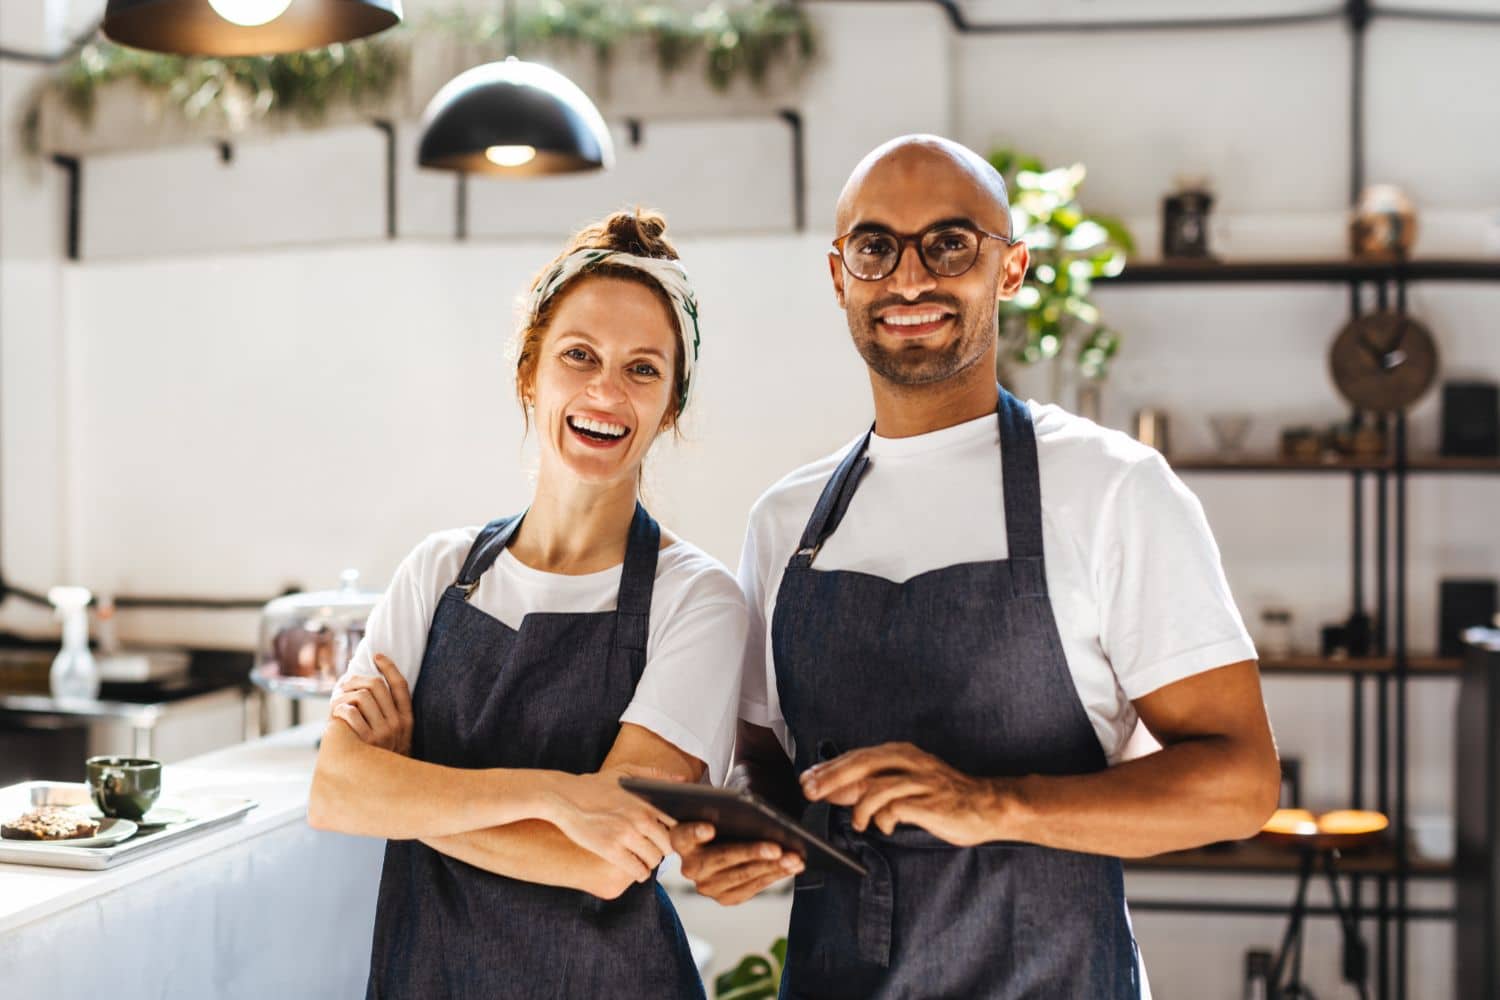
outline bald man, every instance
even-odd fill
[[[1047,403],[1021,402],[996,384],[997,306],[1021,289],[1029,253],[1013,236],[1004,180],[975,152],[936,136],[905,136],[875,149],[855,169],[840,199],[829,267],[834,293],[869,374],[876,424],[841,451],[786,475],[753,507],[739,575],[753,616],[743,680],[737,779],[800,814],[807,825],[858,858],[870,874],[804,870],[804,860],[768,844],[714,844],[711,826],[680,824],[673,841],[700,892],[732,905],[791,875],[797,875],[782,996],[799,998],[1134,999],[1150,995],[1124,900],[1120,860],[1253,835],[1276,806],[1280,775],[1251,643],[1235,609],[1202,508],[1154,450]],[[1124,747],[1139,722],[1162,744],[1158,752],[1123,762]]]

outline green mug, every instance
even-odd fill
[[[94,805],[106,816],[140,821],[156,801],[160,793],[162,764],[158,761],[141,758],[102,756],[88,759],[86,763],[87,779]]]

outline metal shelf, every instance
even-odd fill
[[[1245,841],[1171,853],[1149,858],[1127,859],[1124,864],[1131,871],[1189,871],[1253,875],[1297,875],[1300,863],[1299,852],[1281,846],[1268,844],[1253,838]],[[1338,864],[1340,873],[1350,875],[1396,876],[1399,867],[1394,845],[1387,843],[1341,854]],[[1455,866],[1450,862],[1408,857],[1404,871],[1411,877],[1447,878],[1452,876]]]
[[[1390,656],[1331,658],[1319,656],[1294,656],[1283,658],[1272,658],[1261,660],[1259,665],[1262,673],[1360,675],[1367,674],[1389,674],[1395,671],[1395,658]],[[1456,677],[1462,665],[1462,659],[1432,656],[1410,656],[1405,663],[1411,676]]]
[[[1338,458],[1315,461],[1292,460],[1270,455],[1241,458],[1229,458],[1213,455],[1198,455],[1169,459],[1173,469],[1179,472],[1230,473],[1265,473],[1306,474],[1363,472],[1396,472],[1398,464],[1392,459],[1370,459]],[[1404,470],[1409,474],[1461,474],[1500,475],[1500,457],[1456,457],[1431,455],[1408,458]]]
[[[1096,279],[1101,286],[1128,284],[1237,283],[1345,283],[1357,281],[1500,281],[1500,258],[1477,258],[1394,261],[1314,260],[1248,260],[1236,261],[1200,260],[1169,260],[1127,264],[1122,273],[1114,277]]]

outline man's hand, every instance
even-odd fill
[[[671,830],[671,846],[681,857],[681,869],[684,876],[694,882],[698,892],[724,905],[736,905],[753,897],[772,885],[803,870],[804,861],[798,854],[785,852],[773,842],[744,843],[719,845],[712,842],[716,832],[710,823],[680,823]]]
[[[802,791],[809,801],[821,800],[852,809],[852,826],[861,833],[872,823],[888,836],[899,823],[913,824],[956,846],[969,846],[996,839],[997,819],[1003,809],[1004,799],[1000,781],[969,776],[909,743],[889,743],[855,750],[810,768],[801,775]]]
[[[346,678],[339,696],[333,702],[330,715],[348,725],[364,743],[406,756],[410,756],[414,721],[409,689],[406,680],[391,660],[383,655],[375,654],[374,663],[381,676],[352,675]]]

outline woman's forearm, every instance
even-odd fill
[[[493,873],[521,880],[583,891],[600,898],[614,899],[634,882],[629,875],[597,855],[577,845],[552,824],[539,820],[526,820],[447,836],[421,837],[424,844],[446,855]]]
[[[309,797],[308,822],[313,828],[392,839],[439,837],[545,817],[544,794],[554,772],[521,770],[451,768],[414,759],[363,743],[346,724],[336,718],[329,723],[322,740]]]

